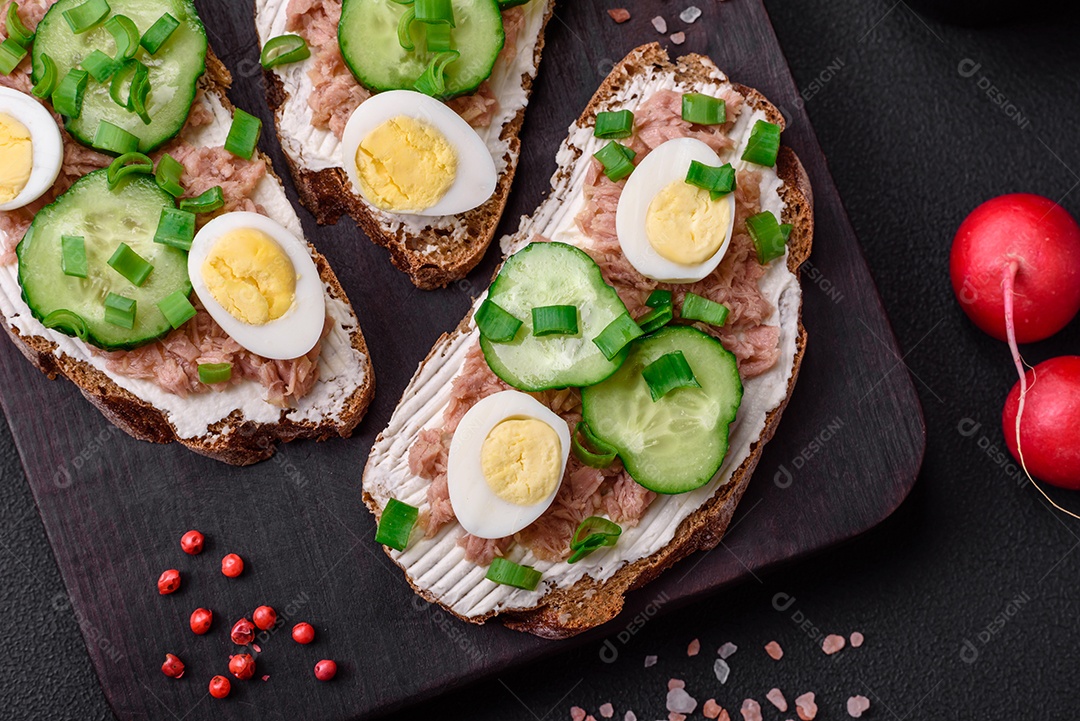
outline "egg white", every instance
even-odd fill
[[[559,489],[565,470],[571,444],[568,423],[528,394],[510,390],[494,394],[481,400],[465,414],[453,435],[449,452],[447,470],[450,501],[458,522],[468,532],[481,538],[496,539],[511,535],[531,524],[550,507]],[[557,434],[561,445],[561,463],[558,482],[548,496],[536,504],[525,506],[514,504],[499,498],[487,483],[481,467],[481,452],[484,441],[495,426],[508,418],[532,418],[548,424]]]
[[[710,166],[718,166],[722,164],[718,155],[704,142],[691,138],[681,138],[667,141],[651,151],[641,162],[629,177],[620,197],[616,215],[616,231],[623,253],[638,272],[652,280],[671,283],[691,283],[701,280],[714,271],[724,257],[731,243],[735,213],[734,192],[714,202],[729,204],[729,220],[724,241],[716,253],[707,260],[698,264],[682,264],[673,262],[661,256],[649,241],[646,230],[646,221],[649,207],[656,195],[673,182],[685,180],[691,161],[697,161]]]
[[[481,205],[491,197],[497,185],[497,174],[494,161],[483,140],[459,115],[442,103],[427,95],[411,90],[394,90],[377,94],[361,103],[353,113],[343,133],[341,163],[355,191],[370,202],[364,194],[356,165],[356,154],[361,142],[374,130],[386,121],[399,116],[407,116],[431,125],[445,137],[454,150],[457,158],[457,171],[453,183],[438,202],[426,209],[409,211],[400,215],[433,216],[457,215]]]
[[[9,88],[0,87],[0,111],[21,122],[30,131],[32,148],[32,169],[27,184],[17,196],[7,203],[0,204],[0,211],[8,211],[20,208],[40,198],[53,186],[61,169],[64,155],[63,140],[56,121],[46,108],[31,96]]]
[[[188,255],[188,271],[195,293],[211,316],[230,337],[250,352],[272,360],[283,360],[297,358],[309,352],[321,338],[326,316],[325,295],[322,281],[306,244],[273,219],[254,212],[232,212],[221,215],[207,223],[197,234]],[[293,304],[284,315],[263,325],[251,325],[232,316],[213,296],[203,280],[202,267],[210,251],[223,235],[238,229],[253,229],[263,232],[277,243],[290,260],[296,273],[296,286]]]

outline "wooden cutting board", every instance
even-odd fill
[[[474,628],[419,600],[373,541],[374,522],[360,501],[360,476],[370,444],[385,424],[417,364],[442,332],[454,327],[489,278],[497,259],[494,250],[470,278],[438,293],[417,291],[347,219],[335,228],[319,228],[302,212],[308,236],[330,259],[362,319],[378,377],[376,403],[352,440],[287,445],[274,459],[250,468],[231,468],[174,447],[138,443],[111,427],[66,381],[50,382],[23,360],[10,342],[0,341],[0,397],[70,597],[51,599],[58,611],[70,607],[78,620],[109,702],[121,719],[366,718],[579,644],[607,637],[615,654],[628,620],[639,612],[667,611],[765,570],[858,535],[888,517],[915,481],[926,443],[921,410],[865,262],[760,0],[698,1],[706,13],[689,27],[675,17],[686,4],[626,1],[633,19],[616,26],[596,2],[562,2],[551,24],[536,90],[526,119],[521,166],[501,231],[509,231],[540,201],[547,189],[557,145],[614,62],[639,44],[660,39],[648,20],[662,13],[672,31],[686,29],[686,44],[670,50],[709,54],[734,80],[761,89],[789,118],[785,139],[800,155],[814,187],[817,221],[813,258],[804,269],[804,318],[810,341],[797,389],[774,441],[768,446],[723,548],[684,560],[653,584],[631,595],[624,616],[596,632],[567,642],[547,642],[493,625]],[[272,124],[264,102],[250,4],[207,0],[198,3],[215,48],[235,76],[232,100]],[[261,640],[256,680],[238,683],[226,703],[207,697],[207,680],[226,671],[231,623],[263,603],[274,605],[288,624],[306,619],[318,628],[315,644],[296,646],[283,630]],[[215,627],[206,637],[188,631],[188,614],[199,605],[215,611]],[[209,537],[204,554],[191,558],[179,551],[179,536],[194,527]],[[183,572],[184,587],[172,596],[159,597],[154,581],[168,567]],[[311,670],[320,657],[338,660],[340,676],[331,684],[316,683]],[[218,570],[221,556],[240,553],[248,566],[240,579],[226,580]],[[187,662],[187,675],[177,683],[157,670],[168,651]],[[271,132],[262,141],[280,169],[286,168]]]

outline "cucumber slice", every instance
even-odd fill
[[[427,68],[434,54],[427,52],[424,25],[415,21],[409,28],[414,50],[404,49],[398,39],[399,19],[412,7],[392,0],[344,0],[339,27],[339,43],[344,60],[359,82],[373,90],[411,89]],[[498,0],[452,0],[456,26],[451,31],[452,48],[462,55],[445,68],[446,98],[474,92],[491,74],[495,61],[505,42],[505,37]]]
[[[166,11],[181,23],[153,57],[140,47],[133,58],[148,66],[150,87],[146,110],[152,122],[146,125],[138,115],[119,105],[110,97],[109,83],[90,82],[79,118],[65,118],[65,128],[81,143],[91,147],[101,121],[108,121],[139,137],[139,152],[149,153],[177,135],[185,123],[195,96],[197,80],[204,74],[207,45],[205,30],[191,0],[110,0],[111,16],[122,15],[133,21],[140,33],[145,33]],[[48,11],[38,26],[33,49],[33,81],[38,82],[46,69],[43,57],[46,53],[56,64],[58,76],[62,78],[96,49],[114,57],[116,49],[113,37],[102,24],[76,36],[63,16],[64,11],[81,4],[85,0],[59,0]]]
[[[669,326],[632,344],[626,361],[616,373],[601,384],[582,390],[584,420],[596,436],[616,448],[628,472],[639,484],[657,493],[672,494],[687,492],[707,484],[720,468],[728,449],[729,426],[734,421],[742,399],[743,389],[735,357],[715,339],[689,326]],[[643,369],[658,358],[674,351],[682,351],[701,387],[676,389],[654,403],[642,373]]]
[[[593,341],[610,323],[628,311],[615,290],[604,281],[598,266],[586,253],[570,245],[554,242],[534,242],[508,258],[489,291],[489,299],[524,323],[513,342],[497,343],[481,337],[481,346],[488,364],[496,375],[515,388],[527,391],[586,386],[600,382],[616,371],[625,359],[627,349],[608,360]],[[553,305],[573,305],[579,309],[579,332],[575,335],[550,335],[536,338],[532,331],[532,308]]]
[[[51,326],[58,317],[64,322],[54,328],[106,350],[129,349],[151,342],[168,332],[172,326],[156,304],[178,290],[189,296],[192,290],[187,271],[187,253],[153,241],[162,209],[175,207],[173,197],[158,187],[152,176],[133,175],[121,180],[114,191],[108,189],[107,169],[86,175],[49,206],[39,212],[17,249],[19,280],[25,299],[35,318]],[[122,241],[154,267],[145,282],[138,288],[107,264],[109,259]],[[85,239],[87,278],[65,275],[62,268],[62,236],[80,236]],[[110,292],[137,301],[134,328],[126,329],[105,321],[105,300]]]

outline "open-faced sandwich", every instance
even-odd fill
[[[519,132],[542,50],[544,30],[555,0],[255,0],[255,15],[268,81],[269,102],[276,113],[279,136],[304,203],[321,223],[334,223],[344,213],[350,214],[372,240],[388,249],[393,263],[423,289],[437,288],[462,277],[479,262],[492,239],[506,203],[520,152]]]
[[[230,105],[224,94],[231,77],[208,49],[204,27],[190,0],[34,0],[0,3],[6,24],[0,59],[0,314],[16,345],[43,373],[68,377],[109,420],[136,438],[157,442],[178,441],[197,452],[238,465],[272,456],[276,441],[350,435],[369,404],[374,385],[369,358],[355,312],[325,259],[304,240],[301,225],[267,159],[256,150],[261,122]]]
[[[718,543],[791,394],[805,347],[798,268],[809,254],[813,227],[811,191],[799,160],[780,140],[784,119],[758,92],[731,82],[709,59],[692,54],[673,64],[656,44],[638,48],[616,66],[563,142],[549,198],[502,245],[507,257],[490,288],[459,327],[441,339],[414,376],[386,430],[377,439],[364,474],[364,500],[378,518],[378,538],[418,594],[470,622],[499,617],[513,628],[548,637],[566,637],[609,620],[622,608],[624,592],[649,581],[680,558]]]

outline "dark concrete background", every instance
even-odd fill
[[[667,717],[664,701],[668,677],[682,678],[699,702],[714,696],[735,716],[743,698],[758,698],[768,718],[783,718],[763,698],[776,685],[790,700],[804,691],[816,691],[822,719],[847,718],[843,702],[856,693],[871,698],[870,718],[1076,718],[1080,592],[1080,523],[1051,512],[1001,455],[1000,407],[1013,381],[1006,347],[976,331],[957,309],[947,282],[947,254],[952,234],[966,213],[985,198],[1012,191],[1040,192],[1080,216],[1080,149],[1073,112],[1080,108],[1078,19],[1038,12],[1039,2],[1015,3],[1017,18],[986,28],[945,25],[893,0],[766,0],[778,34],[885,302],[925,407],[929,444],[924,470],[913,493],[892,519],[849,545],[675,613],[635,626],[612,664],[602,660],[599,645],[585,646],[558,658],[400,714],[397,718],[565,719],[575,703],[594,713],[602,702],[613,701],[619,719],[631,708],[641,720]],[[63,587],[6,425],[0,426],[0,711],[2,719],[111,719],[73,616],[63,603]],[[1080,322],[1052,340],[1024,349],[1030,362],[1080,350]],[[829,658],[820,652],[820,634],[857,631],[865,633],[866,645]],[[716,647],[729,639],[741,648],[731,659],[731,679],[722,687],[711,673]],[[761,649],[771,639],[786,649],[782,662],[772,662]],[[688,659],[685,646],[700,637],[702,654]],[[1058,499],[1080,509],[1080,496],[1058,493]],[[660,656],[656,667],[642,668],[648,654]],[[687,2],[671,3],[672,18]]]

